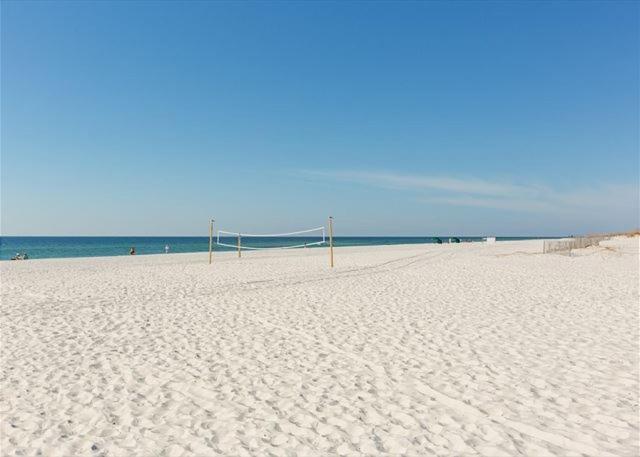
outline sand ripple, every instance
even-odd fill
[[[336,269],[328,270],[325,250],[313,249],[282,253],[250,253],[240,261],[229,254],[217,255],[213,266],[206,265],[206,256],[192,254],[122,258],[68,259],[2,263],[0,430],[2,455],[87,456],[335,455],[638,456],[638,239],[619,239],[608,242],[610,248],[588,248],[569,256],[536,254],[539,242],[511,242],[498,244],[399,246],[339,249]]]

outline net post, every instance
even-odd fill
[[[237,246],[238,254],[238,258],[241,258],[241,236],[238,232],[237,241]]]
[[[329,238],[330,258],[330,267],[333,268],[334,266],[333,244],[333,218],[331,215],[329,218]]]
[[[212,256],[213,236],[213,228],[214,220],[210,218],[209,227],[209,264],[213,263],[212,262]]]

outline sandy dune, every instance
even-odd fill
[[[0,409],[1,455],[86,456],[338,455],[633,456],[639,455],[638,380],[639,360],[638,239],[620,238],[571,255],[540,254],[540,241],[450,245],[419,245],[347,248],[336,251],[336,269],[328,269],[326,249],[247,254],[239,261],[232,253],[216,254],[214,265],[206,265],[206,254],[2,262]]]

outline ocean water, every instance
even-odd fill
[[[27,253],[30,259],[129,255],[130,248],[134,247],[138,255],[164,253],[168,244],[170,253],[204,252],[208,251],[208,237],[50,237],[28,237],[4,236],[0,239],[0,260],[9,260],[18,253]],[[436,237],[431,236],[423,237],[334,237],[334,246],[355,246],[434,243]],[[242,238],[242,246],[263,248],[268,247],[284,247],[321,241],[320,237],[280,237],[276,238],[258,237]],[[464,242],[474,242],[483,241],[482,237],[458,237]],[[497,240],[537,239],[540,237],[498,237]],[[237,238],[221,238],[220,242],[236,246]],[[236,248],[216,245],[214,240],[214,251],[228,251]],[[438,236],[446,244],[450,236]]]

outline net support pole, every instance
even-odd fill
[[[212,262],[212,257],[213,237],[213,228],[214,220],[210,218],[209,229],[209,264],[213,263]]]
[[[331,215],[329,218],[329,240],[330,260],[330,267],[333,268],[334,266],[333,244],[333,218]]]
[[[237,239],[237,244],[238,258],[241,258],[241,236],[242,235],[238,234]]]

